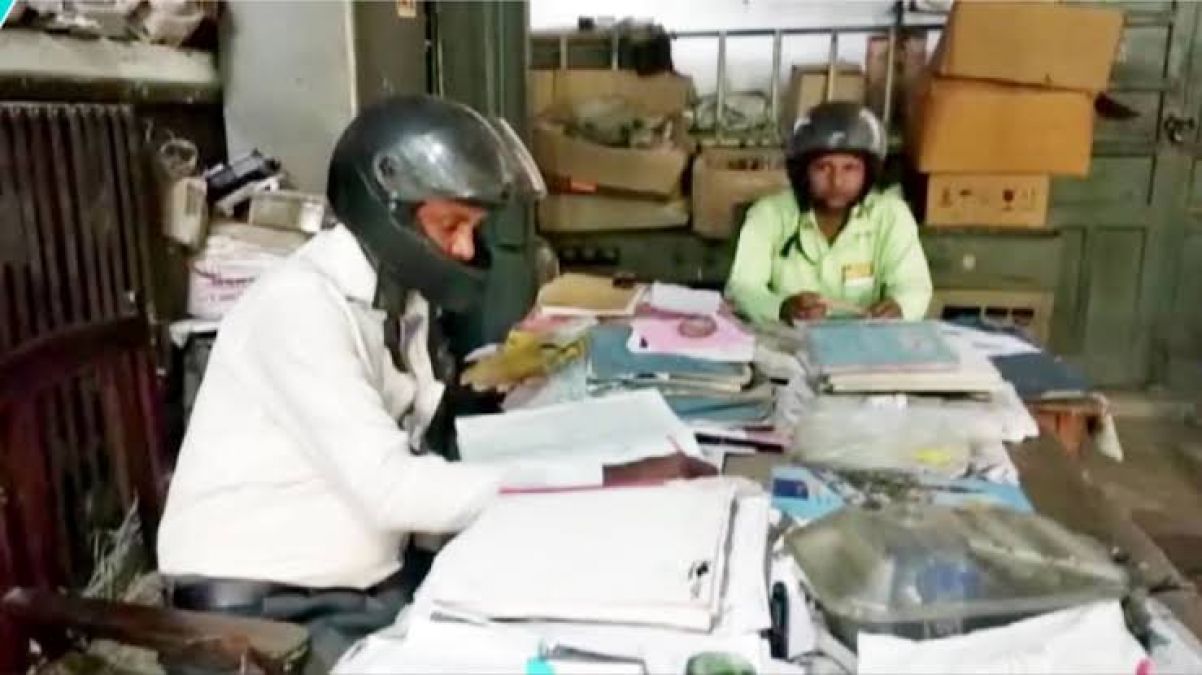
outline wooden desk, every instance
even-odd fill
[[[1189,581],[1176,569],[1163,552],[1123,510],[1113,505],[1053,437],[1046,434],[1040,438],[1012,448],[1010,454],[1019,471],[1023,489],[1038,512],[1075,531],[1092,536],[1108,547],[1124,553],[1129,559],[1138,584],[1166,604],[1195,635],[1202,639],[1202,599]],[[727,458],[723,473],[743,476],[768,486],[773,467],[789,461],[782,455],[761,453],[747,456],[733,455]]]
[[[1092,398],[1075,399],[1052,401],[1035,401],[1027,402],[1027,408],[1036,421],[1042,433],[1054,437],[1059,443],[1062,449],[1075,459],[1081,456],[1090,435],[1100,424],[1104,410],[1101,402]]]

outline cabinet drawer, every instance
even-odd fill
[[[930,267],[934,283],[937,288],[947,288],[1051,290],[1056,288],[1060,278],[1061,241],[1058,233],[1051,230],[1041,230],[1035,233],[973,233],[925,231],[922,236],[922,242]]]

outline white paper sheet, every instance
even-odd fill
[[[613,657],[642,660],[642,664],[554,660],[553,671],[558,675],[593,672],[605,675],[622,675],[626,673],[683,673],[689,659],[699,653],[718,652],[739,655],[761,672],[763,642],[757,634],[721,636],[649,627],[566,623],[475,624],[442,622],[423,619],[413,622],[406,636],[374,635],[359,643],[343,658],[333,672],[357,675],[482,674],[506,674],[523,673],[529,660],[543,650],[561,646]]]
[[[460,457],[464,462],[484,462],[576,459],[611,464],[622,463],[679,452],[699,456],[700,452],[692,432],[672,411],[659,391],[651,388],[530,409],[522,409],[500,414],[465,417],[456,420]]]
[[[771,509],[770,496],[766,494],[738,498],[730,539],[727,578],[721,604],[721,612],[713,632],[724,635],[738,635],[763,631],[771,627],[767,581],[765,572],[767,568],[769,514]]]
[[[420,592],[436,606],[489,619],[537,619],[645,624],[708,631],[719,615],[734,497],[742,483],[731,479],[715,478],[648,487],[505,496],[497,500],[468,529],[456,537],[440,553]]]
[[[675,317],[652,316],[635,318],[631,323],[632,331],[626,347],[634,354],[671,354],[703,360],[730,363],[749,363],[753,361],[756,346],[754,336],[748,332],[732,318],[715,314],[716,331],[710,336],[699,338],[691,338],[681,335],[679,331],[682,319]]]
[[[680,285],[655,282],[650,288],[647,298],[647,303],[657,310],[678,314],[703,315],[715,314],[719,310],[721,303],[721,295],[716,291],[693,289]]]
[[[1100,673],[1137,675],[1148,655],[1126,629],[1121,608],[1117,600],[1085,605],[1024,620],[1000,628],[984,629],[964,635],[940,639],[917,641],[892,636],[861,633],[858,637],[858,673],[893,675],[940,673],[993,673],[1042,675],[1046,673],[1091,675]]]

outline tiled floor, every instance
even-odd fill
[[[1119,418],[1117,425],[1125,456],[1124,462],[1119,463],[1091,452],[1082,460],[1091,476],[1116,503],[1127,509],[1138,524],[1163,550],[1183,574],[1202,587],[1202,426],[1181,421],[1151,417]]]

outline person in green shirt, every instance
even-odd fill
[[[863,315],[873,318],[921,319],[925,314],[932,295],[931,278],[913,215],[899,193],[875,189],[876,178],[882,169],[886,143],[883,126],[873,113],[860,104],[830,101],[814,108],[795,130],[786,151],[786,165],[792,189],[760,200],[748,211],[725,292],[739,312],[756,323],[823,319],[829,316]]]

